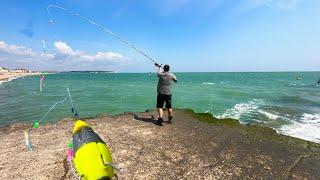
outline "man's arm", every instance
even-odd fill
[[[162,69],[160,65],[156,63],[155,62],[155,66],[159,69],[157,71],[157,75],[158,77],[162,75],[163,75]]]
[[[175,75],[174,74],[172,79],[176,84],[178,81]]]

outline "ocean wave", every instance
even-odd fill
[[[306,96],[290,95],[285,95],[280,98],[280,102],[282,103],[293,104],[299,105],[299,104],[304,106],[308,105],[309,106],[319,106],[320,104],[317,100],[313,98],[313,99],[305,97]]]
[[[318,143],[320,143],[320,113],[316,114],[310,114],[304,113],[300,120],[298,121],[294,121],[290,124],[284,125],[276,130],[278,133],[283,134],[290,136],[307,140]]]
[[[9,78],[10,79],[0,81],[0,84],[12,81],[13,80],[18,78],[20,77],[13,77]]]
[[[277,115],[263,110],[258,110],[259,113],[262,114],[272,120],[275,120],[279,118],[280,116]]]
[[[216,83],[210,82],[204,82],[201,84],[210,85],[214,85]]]
[[[249,114],[258,109],[260,105],[264,104],[263,100],[259,99],[254,99],[250,101],[249,101],[246,103],[241,103],[237,104],[231,108],[226,110],[222,115],[215,116],[218,118],[231,118],[240,120],[240,117],[245,114]]]

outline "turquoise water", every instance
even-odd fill
[[[180,108],[191,108],[198,112],[209,112],[219,118],[231,117],[237,119],[242,123],[257,123],[274,128],[280,133],[302,138],[316,142],[320,142],[320,86],[315,85],[320,76],[320,72],[291,72],[289,73],[176,73],[179,81],[174,87],[174,106]],[[155,107],[157,78],[155,74],[145,73],[146,74],[120,73],[115,74],[109,73],[63,73],[59,74],[51,74],[46,76],[44,91],[39,93],[39,76],[31,76],[17,79],[0,84],[0,126],[17,122],[32,122],[40,119],[56,101],[62,100],[67,94],[66,88],[70,88],[74,103],[81,117],[92,117],[102,113],[115,114],[131,111],[142,111]],[[56,121],[64,117],[71,117],[70,102],[56,107],[45,120],[50,121]],[[299,76],[300,80],[295,79]]]

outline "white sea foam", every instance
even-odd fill
[[[210,85],[214,85],[216,83],[210,82],[203,82],[202,84]]]
[[[4,81],[0,81],[0,84],[12,81],[13,80],[19,78],[19,76],[15,77],[12,77]]]
[[[4,81],[0,81],[0,84],[12,81],[13,79],[14,78],[10,78]]]
[[[15,76],[17,77],[12,77],[8,79],[8,82],[18,78],[20,78],[20,76]]]
[[[320,113],[316,114],[310,114],[304,113],[302,117],[299,121],[295,121],[290,124],[284,125],[281,128],[277,129],[277,132],[283,134],[311,141],[318,143],[320,143]]]
[[[258,110],[258,112],[264,115],[270,119],[273,120],[279,119],[277,118],[281,117],[277,115],[263,110]]]
[[[260,99],[254,99],[246,103],[241,103],[237,104],[231,108],[226,110],[222,115],[218,115],[217,118],[227,118],[240,119],[241,115],[248,114],[258,109],[259,107],[259,105],[263,104],[263,101]]]

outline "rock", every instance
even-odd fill
[[[175,122],[171,124],[164,123],[162,127],[153,124],[154,117],[157,117],[153,109],[144,113],[126,113],[116,116],[101,115],[87,121],[92,127],[109,146],[115,163],[122,169],[118,174],[120,179],[243,179],[285,179],[289,178],[300,179],[317,179],[320,175],[320,145],[302,140],[277,134],[272,129],[255,125],[241,125],[238,121],[230,119],[221,120],[215,119],[211,114],[197,114],[190,110],[175,110]],[[23,131],[30,125],[16,124],[0,128],[0,179],[75,179],[66,161],[67,142],[72,138],[72,121],[65,119],[54,124],[46,124],[31,132],[30,137],[35,147],[33,151],[28,151],[24,145]]]

